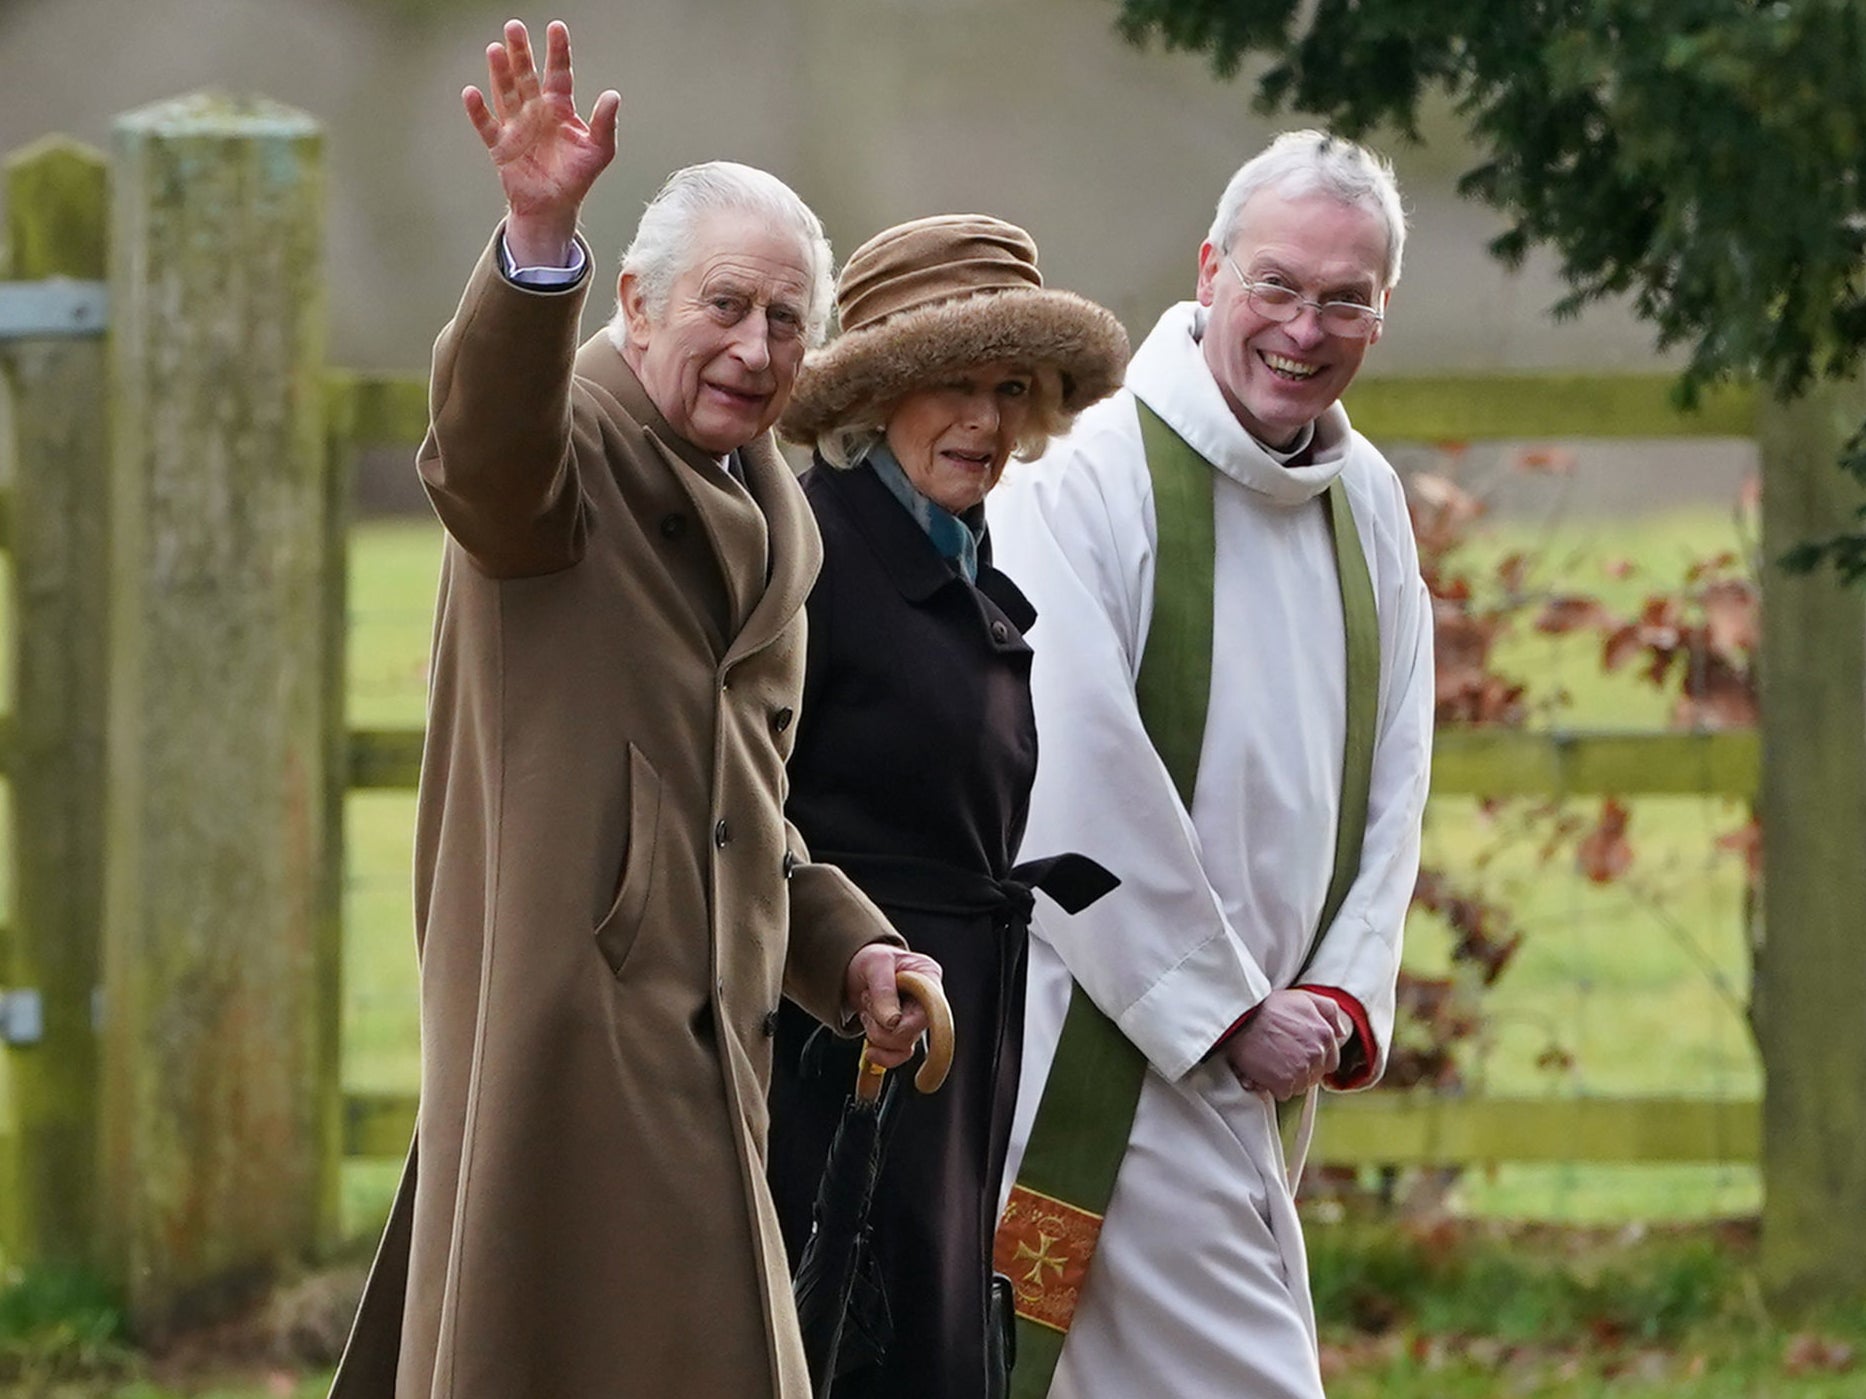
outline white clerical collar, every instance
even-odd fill
[[[1309,440],[1293,444],[1286,454],[1273,452],[1244,430],[1212,376],[1196,337],[1203,327],[1204,308],[1192,301],[1169,307],[1135,353],[1126,374],[1125,385],[1214,467],[1254,492],[1277,503],[1293,506],[1315,498],[1339,475],[1345,464],[1351,435],[1346,414],[1338,403],[1330,406],[1309,428]],[[1312,449],[1311,461],[1299,467],[1284,463],[1304,447]]]
[[[1287,467],[1291,461],[1307,452],[1315,436],[1315,423],[1311,422],[1304,425],[1289,447],[1280,449],[1273,447],[1253,435],[1253,439],[1261,449],[1281,466]]]

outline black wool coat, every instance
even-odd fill
[[[927,1098],[901,1083],[871,1218],[874,1246],[886,1280],[896,1337],[880,1370],[837,1382],[836,1399],[978,1399],[987,1392],[985,1347],[992,1234],[1019,1073],[1029,894],[1008,881],[1023,830],[1038,755],[1026,633],[1035,610],[982,549],[977,586],[967,582],[866,464],[842,471],[820,461],[801,478],[824,541],[824,565],[809,599],[806,675],[786,811],[819,861],[839,865],[882,909],[911,945],[939,960],[955,1019],[956,1056],[947,1086]],[[853,1084],[859,1041],[819,1042],[802,1055],[816,1022],[788,1002],[780,1013],[771,1098],[770,1183],[793,1268],[808,1236],[812,1205],[834,1128]]]

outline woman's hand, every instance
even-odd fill
[[[580,206],[596,178],[615,156],[620,94],[610,89],[598,96],[587,125],[575,110],[567,26],[555,20],[547,27],[547,55],[542,77],[537,71],[527,29],[515,19],[505,25],[503,42],[487,47],[489,99],[473,86],[461,94],[468,115],[492,157],[507,201],[506,245],[517,266],[567,266]]]

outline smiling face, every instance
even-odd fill
[[[998,480],[1031,419],[1035,381],[1028,368],[996,360],[953,375],[947,382],[910,392],[895,405],[885,425],[886,442],[917,491],[956,516],[981,502]]]
[[[690,260],[673,282],[664,308],[650,308],[634,273],[623,273],[618,290],[628,329],[623,355],[674,432],[703,451],[720,456],[746,444],[772,426],[788,401],[805,349],[805,324],[810,292],[810,262],[801,238],[747,211],[726,209],[705,216],[695,227]]]
[[[1343,394],[1359,369],[1369,346],[1379,339],[1380,327],[1367,339],[1337,337],[1321,329],[1314,307],[1306,306],[1290,321],[1278,323],[1254,310],[1238,277],[1225,267],[1223,251],[1208,242],[1201,247],[1198,298],[1210,310],[1202,342],[1202,353],[1230,408],[1247,431],[1268,446],[1284,447]],[[1382,283],[1387,247],[1386,227],[1374,211],[1318,192],[1290,197],[1270,188],[1255,194],[1240,210],[1230,248],[1231,259],[1246,279],[1281,283],[1316,302],[1351,300],[1383,310],[1387,299]]]

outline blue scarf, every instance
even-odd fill
[[[978,518],[976,526],[948,511],[919,492],[885,442],[878,442],[863,459],[923,530],[941,557],[951,561],[968,583],[976,584],[978,568],[978,545],[983,533],[983,513],[981,508],[966,512]]]

